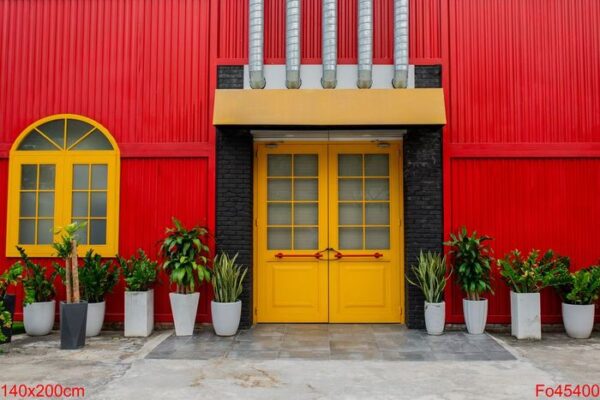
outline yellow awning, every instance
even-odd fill
[[[289,90],[285,89],[266,89],[262,90],[242,89],[216,89],[213,121],[213,125],[276,126],[360,126],[377,125],[381,126],[416,125],[442,125],[446,123],[443,89],[334,89],[330,90],[312,89]]]

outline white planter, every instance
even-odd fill
[[[425,302],[424,306],[425,322],[426,327],[428,335],[440,335],[444,332],[445,320],[445,302],[437,303],[431,303]]]
[[[483,299],[478,301],[474,301],[463,299],[463,311],[466,325],[469,334],[482,334],[485,329],[488,311],[488,299]]]
[[[98,303],[88,303],[87,315],[86,328],[86,337],[91,337],[99,335],[103,325],[105,314],[105,307],[106,303],[103,301]]]
[[[55,299],[47,302],[37,302],[23,306],[23,322],[26,333],[31,336],[41,336],[49,334],[53,327],[55,319]]]
[[[220,336],[232,336],[236,334],[240,323],[242,302],[238,300],[237,302],[231,303],[223,303],[212,301],[211,302],[212,322],[216,334]]]
[[[562,303],[562,314],[564,326],[568,336],[578,339],[586,339],[590,337],[594,326],[595,308],[595,304],[587,305],[575,305]]]
[[[193,335],[194,326],[195,322],[200,295],[199,291],[192,294],[185,294],[171,293],[169,294],[175,329],[176,336],[189,336]]]
[[[517,293],[510,291],[511,311],[511,334],[518,339],[541,339],[541,322],[540,297],[540,293]]]
[[[152,333],[154,324],[154,289],[146,291],[125,291],[125,311],[124,334],[127,337],[147,337]]]

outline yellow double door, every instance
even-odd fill
[[[398,143],[352,143],[348,144],[313,143],[309,144],[256,144],[255,200],[256,225],[255,234],[256,264],[256,322],[320,322],[343,323],[403,322],[402,243],[401,151]]]

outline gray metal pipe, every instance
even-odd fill
[[[358,35],[358,72],[357,87],[369,89],[372,85],[372,74],[373,52],[373,0],[358,0],[358,25],[357,29]]]
[[[409,0],[394,0],[394,77],[392,82],[393,88],[406,88],[408,84],[409,60]]]
[[[301,63],[301,0],[286,0],[286,87],[289,89],[298,89],[301,85],[300,69]]]
[[[263,89],[266,85],[264,74],[264,0],[249,0],[249,81],[251,89]]]
[[[323,70],[321,82],[323,88],[332,89],[336,87],[337,83],[337,0],[323,0],[322,5],[322,56]]]

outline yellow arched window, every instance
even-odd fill
[[[113,256],[118,250],[118,221],[120,161],[119,150],[115,140],[105,128],[91,119],[71,114],[63,114],[47,117],[34,123],[25,129],[14,143],[10,151],[6,256],[18,256],[16,245],[22,246],[32,256],[48,257],[56,255],[51,244],[59,237],[56,233],[58,228],[75,221],[86,222],[85,229],[79,233],[80,253],[92,248],[104,256]]]

